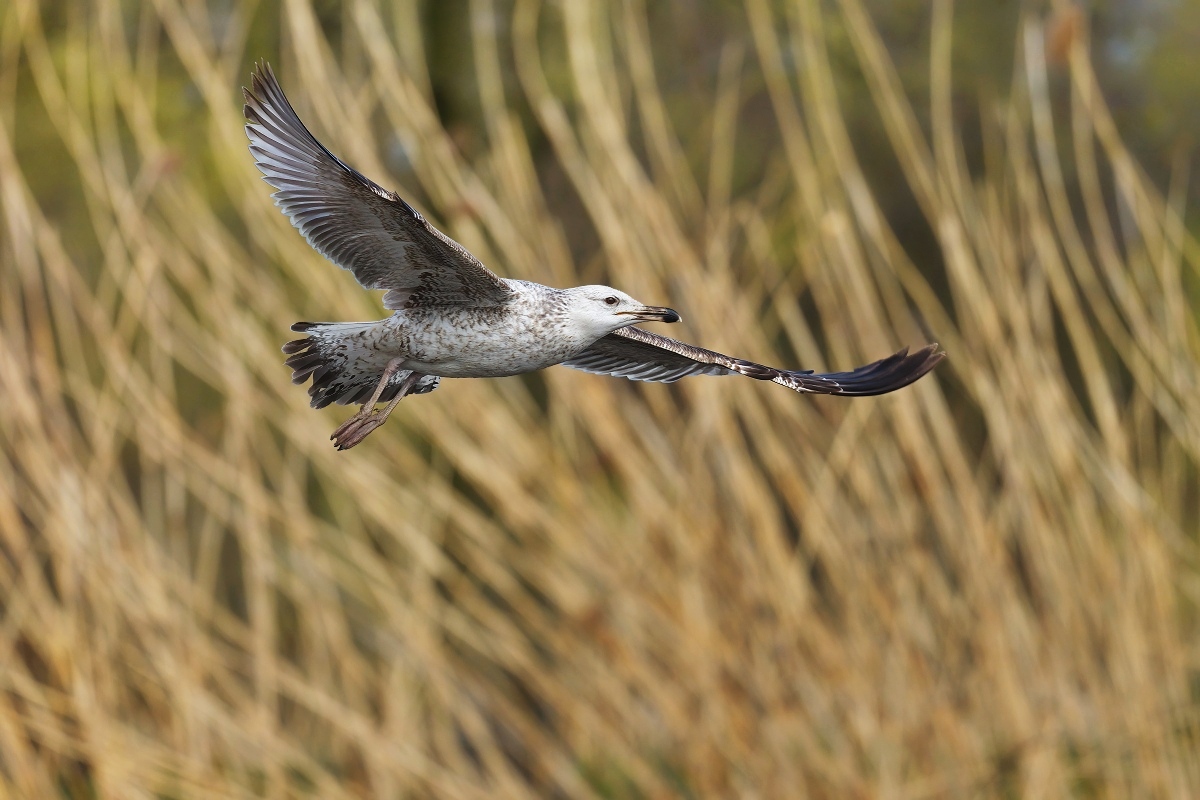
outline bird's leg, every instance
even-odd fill
[[[380,411],[371,413],[360,419],[355,419],[355,424],[347,429],[345,424],[335,432],[334,440],[339,450],[349,449],[359,443],[369,434],[384,423],[392,411],[405,396],[413,390],[424,375],[414,372],[405,378],[398,388],[396,396]]]
[[[351,427],[370,416],[376,404],[392,378],[402,367],[403,359],[398,357],[392,359],[387,363],[380,379],[370,399],[353,415],[334,431],[330,438],[334,439],[346,433]]]
[[[385,369],[377,386],[371,397],[362,407],[359,413],[364,416],[370,415],[379,399],[393,376],[401,369],[404,359],[400,357],[392,358],[385,366]]]
[[[355,414],[334,431],[331,438],[339,450],[349,449],[359,443],[370,433],[384,423],[392,411],[401,400],[416,387],[421,378],[425,377],[422,373],[412,372],[402,381],[395,396],[382,411],[375,412],[374,407],[391,379],[400,368],[404,360],[397,358],[389,362],[377,388],[368,402]]]

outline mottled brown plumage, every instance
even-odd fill
[[[511,289],[464,248],[432,226],[402,198],[374,183],[329,152],[301,123],[279,85],[269,65],[263,63],[252,75],[252,88],[244,91],[252,154],[269,182],[279,190],[272,197],[314,249],[342,268],[351,271],[362,287],[386,290],[385,307],[395,309],[425,305],[501,305],[511,298]]]
[[[563,289],[497,277],[465,249],[433,227],[404,200],[365,177],[329,152],[300,122],[267,64],[257,66],[245,95],[246,129],[256,164],[273,188],[275,202],[317,251],[351,273],[364,288],[385,290],[384,305],[396,313],[378,322],[298,323],[292,327],[308,336],[284,345],[296,384],[311,380],[312,405],[363,403],[363,407],[333,434],[339,449],[352,447],[381,424],[403,396],[433,391],[443,377],[495,377],[518,374],[560,364],[586,371],[646,381],[671,382],[690,375],[741,375],[774,382],[799,392],[854,396],[883,394],[904,387],[926,374],[945,357],[932,344],[910,355],[907,350],[849,372],[822,374],[777,369],[690,345],[632,326],[639,321],[677,322],[680,315],[668,308],[646,306],[610,286],[587,286]],[[383,412],[374,412],[376,402],[388,402]]]
[[[886,358],[848,372],[817,374],[812,371],[787,371],[732,357],[630,326],[620,329],[600,339],[583,352],[561,363],[566,366],[585,371],[637,380],[669,383],[691,375],[740,375],[774,382],[800,392],[850,396],[867,396],[883,394],[902,388],[923,376],[940,362],[945,354],[937,352],[937,344],[929,345],[911,354],[906,348]]]

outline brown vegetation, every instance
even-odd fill
[[[19,797],[1186,797],[1200,794],[1196,524],[1200,417],[1200,346],[1195,323],[1197,244],[1183,224],[1185,174],[1160,194],[1122,144],[1095,84],[1083,17],[1063,16],[1049,46],[1040,19],[1021,22],[1009,96],[977,102],[982,159],[969,165],[951,93],[951,3],[933,3],[929,129],[921,125],[861,0],[799,0],[785,12],[748,0],[705,92],[702,118],[680,120],[659,82],[643,2],[471,4],[470,33],[482,123],[471,148],[439,121],[414,11],[365,1],[347,3],[336,54],[308,0],[288,0],[278,15],[235,10],[218,19],[181,0],[66,7],[12,0],[0,13],[0,787]],[[271,204],[245,147],[239,90],[254,59],[278,52],[276,71],[312,128],[352,165],[402,192],[499,273],[563,286],[599,279],[682,310],[686,339],[765,362],[839,370],[936,337],[951,356],[935,375],[896,395],[860,401],[804,397],[754,381],[705,379],[646,386],[558,369],[526,379],[447,382],[432,396],[411,398],[365,446],[339,455],[325,438],[347,410],[311,411],[278,352],[293,320],[382,317],[377,299],[314,254]],[[915,264],[880,207],[839,101],[833,43],[860,69],[907,189],[938,244],[940,262]],[[747,125],[742,102],[758,86],[769,100],[771,128]],[[762,179],[740,179],[740,147],[765,151]]]

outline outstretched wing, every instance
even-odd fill
[[[739,374],[762,380],[769,380],[799,392],[856,396],[868,396],[888,393],[909,385],[933,369],[946,356],[932,344],[910,354],[906,348],[889,357],[847,372],[816,374],[812,371],[790,371],[777,369],[694,346],[631,326],[616,330],[562,365],[585,371],[643,381],[672,382],[691,375],[722,375]]]
[[[383,305],[392,309],[423,305],[455,305],[492,306],[504,303],[514,295],[507,285],[460,245],[437,230],[396,193],[385,190],[334,156],[305,128],[282,91],[269,65],[264,62],[253,71],[251,89],[244,89],[246,130],[256,163],[268,183],[277,189],[272,197],[313,248],[339,266],[352,272],[361,285],[369,289],[388,289]]]

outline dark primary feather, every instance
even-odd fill
[[[281,89],[269,65],[262,63],[253,71],[251,89],[244,89],[246,129],[257,166],[276,191],[272,197],[314,248],[342,268],[350,270],[366,289],[388,289],[384,305],[394,309],[417,305],[459,305],[492,306],[507,302],[513,294],[506,284],[457,243],[437,230],[398,195],[382,188],[334,156],[303,125]]]
[[[812,371],[787,371],[736,358],[681,342],[634,327],[626,327],[600,339],[585,351],[562,364],[575,369],[643,381],[672,382],[691,375],[720,375],[739,374],[762,380],[769,380],[799,392],[852,396],[868,396],[888,393],[907,386],[933,369],[945,356],[932,344],[910,354],[906,348],[891,356],[847,372],[816,374]]]

